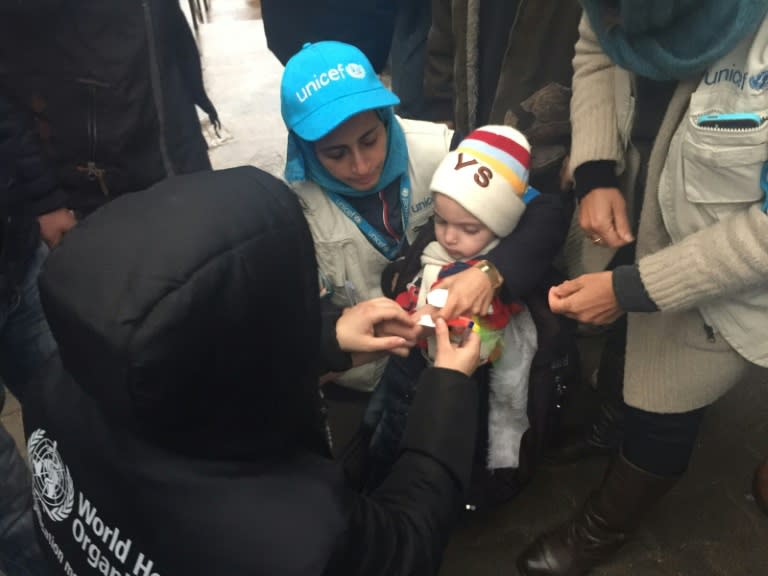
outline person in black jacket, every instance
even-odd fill
[[[38,144],[27,120],[13,100],[0,90],[0,410],[5,396],[4,384],[8,385],[19,400],[24,401],[27,384],[35,371],[53,352],[56,345],[44,317],[37,290],[37,277],[46,254],[74,224],[74,217],[64,206],[64,195],[41,157]],[[28,470],[16,448],[13,438],[0,425],[0,567],[10,576],[47,574],[34,533],[32,519],[32,495]]]
[[[384,322],[414,323],[394,302],[376,298],[346,310],[334,321],[321,327],[318,276],[311,236],[297,199],[282,182],[253,166],[170,178],[147,190],[114,200],[72,231],[48,261],[41,279],[41,298],[61,351],[50,360],[25,408],[25,426],[34,478],[36,524],[54,574],[271,575],[435,574],[470,472],[476,429],[477,389],[468,376],[478,363],[479,341],[474,335],[460,348],[449,344],[446,325],[440,320],[437,366],[424,372],[400,458],[378,491],[364,497],[349,488],[340,465],[330,460],[317,376],[328,369],[347,369],[354,359],[343,350],[366,353],[404,345],[403,337],[375,338],[374,327]],[[125,241],[103,249],[115,235]]]
[[[400,1],[381,0],[261,0],[261,7],[266,37],[269,49],[283,65],[308,42],[335,40],[356,46],[367,56],[377,73],[381,73],[387,64]]]
[[[116,196],[144,189],[167,176],[211,169],[195,106],[202,108],[217,127],[219,118],[204,89],[199,53],[179,3],[162,0],[124,0],[105,2],[98,0],[11,0],[0,3],[0,74],[2,83],[34,115],[46,152],[56,168],[57,177],[68,196],[67,206],[84,215]]]

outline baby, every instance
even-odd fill
[[[519,131],[507,126],[486,126],[471,133],[441,162],[431,182],[434,204],[434,229],[436,240],[427,245],[421,255],[422,271],[397,298],[402,307],[416,312],[427,303],[428,295],[439,288],[441,279],[475,265],[483,265],[483,255],[491,250],[515,228],[528,202],[539,193],[527,185],[531,146]],[[487,315],[471,319],[482,340],[481,356],[492,363],[489,406],[489,442],[488,467],[492,469],[517,467],[521,437],[527,428],[527,391],[530,366],[536,350],[536,330],[528,310],[520,303],[503,303],[497,294]],[[425,352],[417,350],[404,360],[392,357],[366,412],[365,424],[372,433],[369,460],[372,481],[381,476],[395,460],[418,374],[433,356],[434,341],[428,338]]]

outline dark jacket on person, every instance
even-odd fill
[[[217,122],[216,112],[204,90],[197,46],[178,2],[166,0],[9,0],[0,6],[0,81],[35,118],[44,149],[56,168],[56,175],[68,195],[68,206],[84,213],[121,194],[141,190],[170,175],[211,169],[195,106],[200,106]]]
[[[296,197],[284,184],[254,167],[171,177],[145,191],[118,198],[72,230],[48,260],[40,281],[42,302],[60,349],[31,390],[25,408],[25,426],[34,481],[36,523],[54,574],[265,575],[435,574],[470,472],[476,428],[477,389],[464,374],[433,368],[424,374],[399,461],[379,490],[365,497],[349,489],[340,465],[329,459],[317,377],[321,370],[342,368],[349,360],[337,348],[321,359],[321,327],[318,280],[311,236]]]
[[[261,7],[268,47],[283,65],[308,42],[334,40],[354,45],[364,53],[378,74],[384,69],[389,55],[398,3],[406,0],[309,0],[262,0]]]
[[[570,141],[569,104],[574,46],[577,39],[581,8],[577,0],[432,0],[433,24],[428,37],[425,73],[425,98],[434,120],[454,120],[457,131],[464,134],[485,124],[503,124],[513,126],[524,132],[532,145],[532,184],[543,191],[550,187],[540,181],[539,175],[548,171],[556,181]]]
[[[65,195],[57,185],[52,173],[41,154],[36,134],[32,130],[29,120],[16,102],[0,89],[0,299],[6,297],[10,289],[23,279],[27,262],[32,257],[41,237],[37,217],[63,207],[65,202]]]

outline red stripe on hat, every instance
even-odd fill
[[[530,152],[516,141],[501,135],[491,132],[480,130],[475,130],[466,137],[468,139],[475,139],[500,149],[513,157],[524,166],[528,167],[530,163]]]

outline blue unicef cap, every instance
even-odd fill
[[[325,41],[306,45],[287,62],[281,82],[281,113],[286,126],[305,141],[316,141],[323,137],[349,118],[363,111],[396,105],[400,100],[382,84],[366,56],[357,48],[351,45],[334,41]]]

